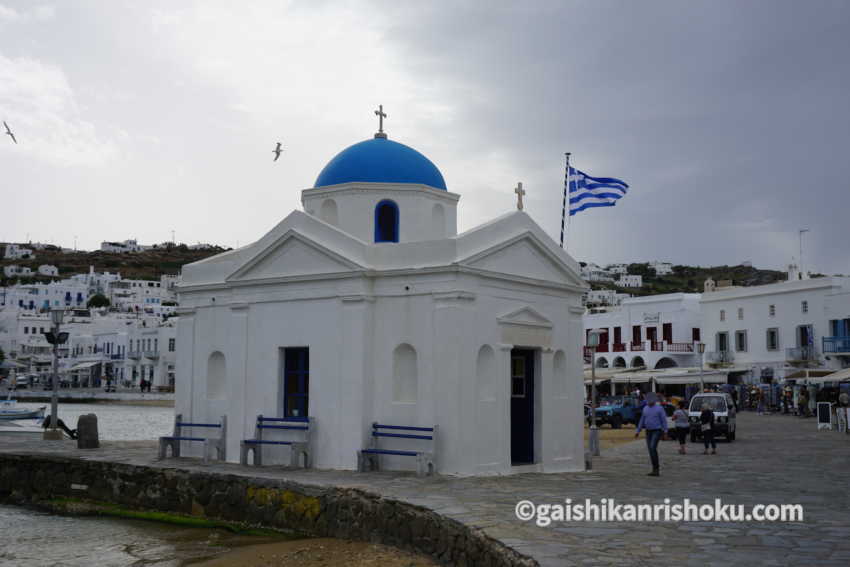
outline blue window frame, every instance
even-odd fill
[[[309,402],[309,347],[293,347],[284,349],[283,388],[283,417],[307,417]]]
[[[375,233],[374,231],[375,242],[398,242],[399,238],[399,210],[397,204],[391,200],[382,200],[375,207],[374,219]]]

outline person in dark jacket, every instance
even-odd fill
[[[714,427],[715,417],[713,412],[708,404],[703,404],[700,417],[701,429],[705,449],[704,450],[704,454],[709,454],[709,445],[711,445],[712,450],[711,454],[716,454],[716,445],[714,437]]]

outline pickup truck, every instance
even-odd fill
[[[642,411],[639,400],[633,396],[615,396],[601,400],[599,405],[596,409],[596,415],[597,425],[609,424],[613,429],[617,429],[621,428],[623,424],[630,423],[637,424],[640,419]],[[589,424],[592,422],[588,414],[587,419]]]

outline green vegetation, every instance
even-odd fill
[[[612,283],[600,282],[593,282],[592,287],[596,289],[613,289],[636,296],[641,296],[683,292],[690,293],[703,293],[705,279],[711,278],[717,281],[730,280],[734,285],[745,286],[762,285],[786,280],[786,273],[782,271],[760,269],[749,266],[721,266],[707,267],[685,266],[678,265],[673,267],[673,273],[663,276],[657,276],[654,270],[646,263],[634,263],[628,265],[628,273],[643,276],[643,288],[620,288]]]
[[[280,538],[289,535],[275,530],[254,527],[241,523],[210,519],[203,517],[148,510],[134,510],[111,504],[74,499],[59,498],[47,501],[46,504],[53,512],[74,515],[96,515],[159,522],[184,527],[195,528],[222,529],[236,534],[256,536],[275,537]],[[301,539],[305,536],[299,535],[289,537]]]
[[[87,303],[87,307],[92,308],[96,308],[109,307],[111,304],[110,300],[102,294],[99,293],[92,296],[89,299]]]
[[[35,250],[35,259],[19,260],[0,260],[0,269],[4,266],[13,264],[31,268],[34,273],[41,264],[55,265],[58,269],[62,278],[74,274],[88,273],[91,265],[98,272],[120,272],[122,277],[128,279],[159,280],[160,276],[168,274],[177,274],[183,265],[201,260],[222,252],[225,248],[219,248],[204,250],[191,250],[184,244],[175,246],[171,245],[159,245],[155,248],[139,253],[110,253],[98,251],[88,252],[63,252],[54,246],[44,250]],[[0,286],[5,286],[15,284],[48,283],[56,278],[37,276],[22,278],[5,278],[0,270]]]

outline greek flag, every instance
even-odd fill
[[[615,178],[594,178],[570,166],[567,178],[569,195],[569,213],[571,217],[579,212],[592,207],[614,206],[616,202],[626,194],[629,186],[624,182]]]

